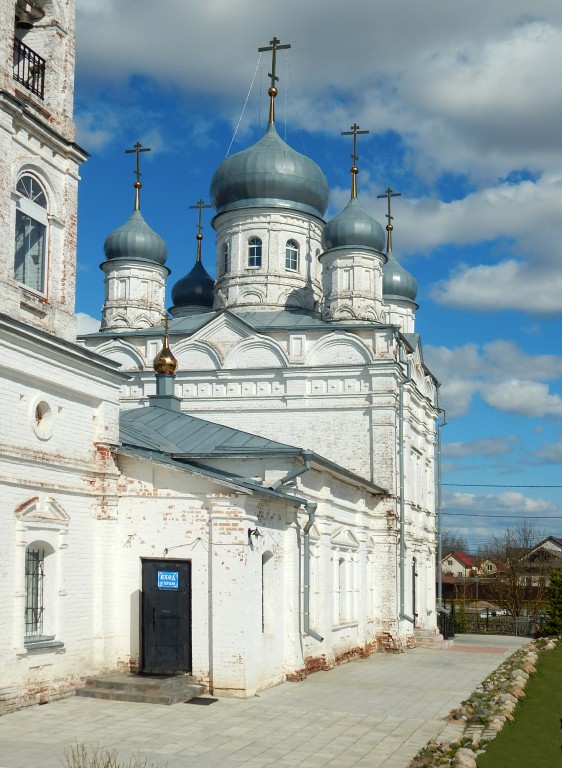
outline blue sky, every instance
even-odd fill
[[[560,349],[562,302],[562,108],[558,75],[562,68],[562,4],[553,0],[537,0],[531,5],[515,0],[436,1],[364,0],[286,0],[275,5],[251,0],[159,0],[78,0],[76,106],[78,140],[92,155],[83,167],[80,194],[77,308],[86,329],[89,317],[99,318],[103,295],[103,242],[108,233],[125,221],[133,206],[133,159],[123,152],[138,140],[153,151],[142,156],[142,212],[147,221],[168,243],[169,288],[193,266],[197,215],[187,207],[207,197],[211,175],[226,155],[250,145],[262,134],[267,118],[269,56],[260,61],[257,50],[275,35],[292,50],[278,54],[279,94],[276,103],[277,129],[291,146],[313,158],[322,167],[332,189],[328,218],[342,209],[349,197],[350,138],[339,136],[355,122],[371,133],[358,139],[360,203],[384,225],[385,201],[376,198],[389,186],[403,194],[393,202],[395,254],[419,282],[417,329],[422,335],[425,361],[442,383],[440,396],[449,422],[443,430],[443,502],[445,527],[464,535],[474,548],[524,518],[533,522],[539,534],[562,536],[562,486],[562,434],[562,354]],[[208,211],[204,219],[203,261],[214,275],[214,240]]]

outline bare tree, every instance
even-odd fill
[[[549,569],[540,558],[533,555],[532,550],[544,536],[540,534],[532,523],[524,520],[516,527],[507,529],[503,534],[494,537],[490,545],[484,548],[488,557],[494,560],[498,567],[498,571],[490,580],[488,585],[490,598],[514,617],[527,613],[534,616],[544,605],[546,597],[546,586],[548,582]]]
[[[466,538],[450,530],[444,529],[442,532],[442,552],[444,556],[453,551],[467,552],[468,546]]]

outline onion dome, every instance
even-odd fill
[[[206,205],[201,198],[196,205],[188,206],[192,209],[197,208],[199,212],[196,239],[197,243],[196,260],[195,264],[189,273],[175,283],[171,293],[173,305],[170,311],[175,318],[184,314],[195,313],[212,309],[214,301],[214,281],[203,266],[201,259],[202,243],[203,239],[202,210],[212,206]]]
[[[387,262],[383,267],[383,298],[388,301],[390,299],[406,300],[415,301],[418,288],[416,279],[408,271],[404,269],[393,255],[391,250],[387,254]]]
[[[127,260],[150,262],[160,265],[165,263],[167,256],[167,248],[164,240],[148,226],[139,210],[135,209],[126,223],[109,234],[104,243],[105,256],[108,261]]]
[[[153,367],[156,373],[165,376],[173,376],[176,374],[178,367],[178,363],[169,346],[168,323],[168,316],[166,315],[164,319],[164,335],[162,348],[155,357],[153,363]]]
[[[326,250],[343,247],[352,248],[365,248],[380,251],[384,248],[385,239],[383,227],[360,206],[357,197],[352,196],[345,209],[328,222],[324,228],[322,236],[322,248]]]
[[[391,198],[401,196],[401,193],[395,193],[389,186],[384,193],[377,198],[387,197],[387,202],[388,210],[386,215],[387,221],[386,229],[387,233],[387,240],[386,249],[387,261],[383,268],[383,299],[387,300],[402,300],[415,301],[417,294],[417,282],[414,277],[401,266],[397,259],[393,256],[392,249],[392,234],[393,230],[391,210]]]
[[[326,178],[316,163],[288,146],[278,135],[274,122],[270,121],[266,134],[253,146],[225,159],[215,173],[211,182],[211,199],[217,213],[251,207],[281,207],[300,211],[322,218],[327,207],[329,190]]]
[[[171,294],[173,305],[173,309],[197,307],[212,309],[214,298],[214,282],[212,278],[205,269],[201,261],[197,261],[189,273],[176,282],[173,287]]]

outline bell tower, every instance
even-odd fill
[[[4,32],[0,40],[0,235],[0,312],[68,340],[75,340],[75,282],[78,168],[88,154],[75,143],[73,102],[75,51],[75,0],[0,0],[0,25]]]

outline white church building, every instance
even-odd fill
[[[417,285],[392,254],[390,198],[386,231],[358,203],[356,162],[351,169],[351,199],[343,211],[327,222],[328,184],[320,167],[282,142],[275,128],[275,54],[279,41],[273,38],[269,125],[258,143],[226,159],[213,174],[210,191],[216,236],[216,282],[203,266],[202,233],[199,225],[194,268],[184,278],[170,281],[172,302],[166,322],[166,245],[142,218],[138,176],[131,217],[104,241],[105,300],[99,332],[76,339],[75,290],[78,173],[87,153],[75,143],[73,115],[74,0],[0,0],[0,66],[0,278],[1,418],[0,477],[0,711],[69,694],[87,677],[119,669],[138,674],[190,673],[214,695],[251,696],[264,687],[379,650],[405,648],[437,633],[435,594],[436,527],[434,481],[436,381],[425,365],[415,323]]]

